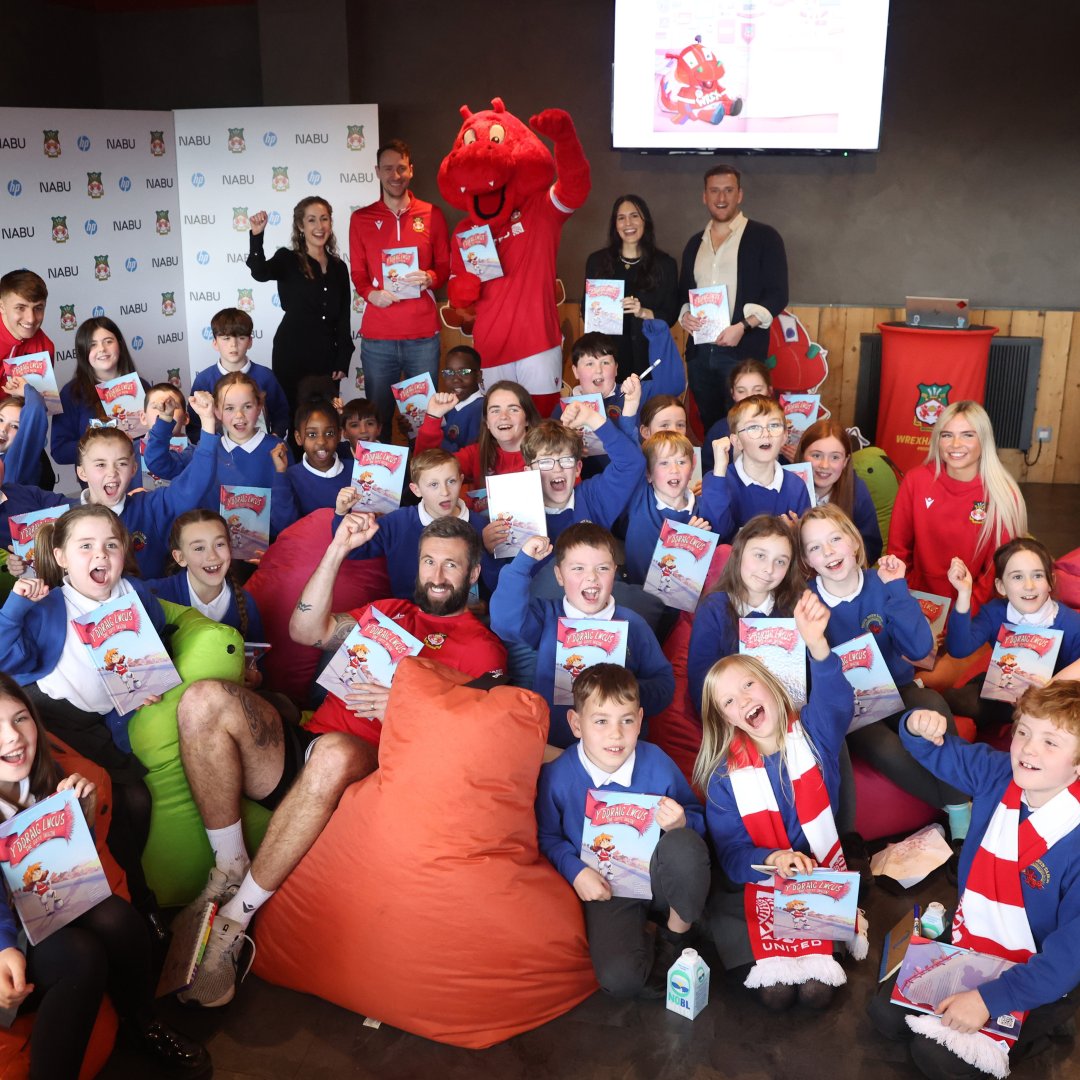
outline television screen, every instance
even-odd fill
[[[623,149],[680,152],[728,150],[818,151],[876,150],[878,146],[889,0],[616,0],[612,119],[613,147]]]

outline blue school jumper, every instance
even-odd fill
[[[481,389],[445,414],[442,420],[443,437],[440,448],[455,453],[467,446],[477,442],[483,418],[483,402],[484,394],[482,390]]]
[[[250,366],[246,372],[256,383],[265,398],[264,404],[270,432],[282,439],[291,427],[293,419],[289,413],[288,401],[280,384],[270,367],[249,361]],[[193,381],[191,393],[205,391],[212,394],[218,381],[225,374],[216,362],[198,373]],[[187,433],[192,442],[197,442],[201,435],[201,422],[197,415],[191,415],[187,427]]]
[[[276,531],[320,508],[334,508],[340,490],[351,486],[351,469],[346,463],[334,476],[312,470],[301,460],[287,469],[285,473],[274,473],[271,512],[277,522]],[[284,522],[285,515],[289,521]],[[281,516],[275,513],[276,508]]]
[[[57,464],[76,464],[78,442],[89,426],[91,420],[99,417],[98,408],[74,401],[73,394],[75,384],[73,379],[60,389],[59,395],[63,411],[52,418],[51,445],[51,456]],[[144,392],[150,389],[150,384],[139,376]]]
[[[61,506],[68,507],[71,503],[70,499],[58,493],[46,491],[33,485],[11,484],[5,482],[0,489],[4,497],[0,505],[0,545],[6,549],[12,542],[10,524],[10,517],[42,509]]]
[[[7,451],[3,455],[3,476],[5,484],[31,484],[37,481],[41,472],[41,453],[45,446],[48,423],[48,414],[42,398],[35,388],[27,383],[23,390],[24,404],[20,412],[19,427],[15,437],[9,442]]]
[[[970,612],[961,613],[954,610],[949,615],[946,637],[946,651],[954,657],[966,657],[984,644],[996,642],[999,628],[1007,621],[1007,601],[995,598],[981,607],[973,619]],[[1080,658],[1080,614],[1063,603],[1058,602],[1058,613],[1049,628],[1063,631],[1062,642],[1055,665],[1055,673]]]
[[[800,515],[811,506],[805,482],[795,474],[782,470],[782,482],[779,491],[754,482],[746,484],[739,475],[734,463],[730,463],[724,478],[711,473],[703,475],[703,498],[707,489],[710,502],[717,507],[718,520],[711,523],[721,542],[729,542],[744,524],[758,514],[782,515],[791,510]]]
[[[182,569],[178,572],[164,577],[146,581],[145,584],[161,599],[184,606],[194,607],[187,571]],[[259,611],[254,598],[245,588],[243,592],[247,616],[247,630],[244,637],[247,642],[265,642],[264,630]],[[224,585],[230,596],[230,603],[220,623],[240,630],[240,614],[236,595],[228,579]]]

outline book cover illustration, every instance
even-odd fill
[[[609,335],[621,335],[623,331],[625,282],[617,279],[586,279],[583,304],[584,314],[584,329],[586,333],[597,332]]]
[[[427,414],[427,410],[430,399],[435,392],[435,387],[430,374],[425,372],[422,376],[408,378],[393,384],[391,390],[398,409],[408,430],[408,437],[410,441],[414,439]]]
[[[531,470],[526,472],[492,475],[487,478],[488,506],[489,521],[507,521],[510,525],[510,531],[506,540],[495,547],[495,558],[512,557],[518,553],[525,542],[532,536],[547,536],[547,526],[544,508],[540,472]]]
[[[405,276],[419,270],[418,247],[413,246],[386,249],[382,251],[381,275],[383,288],[399,299],[412,299],[419,298],[421,294],[421,286],[407,283],[403,280]]]
[[[664,518],[656,546],[653,552],[643,590],[660,598],[666,606],[679,610],[691,612],[696,610],[719,538],[715,533]]]
[[[66,506],[46,508],[12,516],[9,521],[14,554],[20,558],[32,569],[34,568],[34,549],[36,537],[42,526],[55,521],[67,510]]]
[[[813,466],[808,461],[798,463],[786,463],[782,465],[783,470],[793,473],[801,479],[807,489],[811,507],[815,507],[817,503],[816,492],[813,475]]]
[[[169,486],[171,481],[153,474],[148,467],[145,460],[145,447],[140,445],[139,452],[140,465],[143,479],[143,485],[146,489],[151,490]],[[169,451],[180,455],[188,448],[189,442],[187,436],[172,436],[169,442]]]
[[[806,646],[797,629],[794,618],[746,617],[739,619],[739,654],[757,657],[781,682],[798,710],[807,702]]]
[[[24,355],[3,361],[3,373],[5,380],[15,377],[24,379],[26,383],[34,388],[42,398],[48,415],[56,415],[63,411],[54,369],[48,351],[43,351]]]
[[[465,492],[470,509],[480,513],[486,513],[488,505],[487,492],[487,488],[479,488]]]
[[[899,970],[891,997],[893,1003],[924,1013],[935,1013],[940,1002],[951,995],[974,989],[997,978],[1015,964],[1011,961],[969,950],[941,941],[912,936]],[[1011,1012],[990,1020],[980,1031],[990,1037],[1011,1044],[1019,1035],[1024,1013]]]
[[[104,602],[92,611],[71,620],[76,634],[86,647],[118,715],[123,716],[137,709],[152,695],[160,696],[182,683],[181,679],[137,594],[133,591]]]
[[[932,593],[915,590],[910,590],[911,595],[917,600],[930,626],[935,646],[927,656],[916,659],[908,658],[915,668],[928,670],[933,669],[940,651],[939,642],[942,642],[951,605],[951,598]]]
[[[869,631],[835,647],[831,651],[840,656],[843,674],[854,689],[854,710],[849,732],[853,731],[904,710],[905,706],[873,635]]]
[[[792,393],[780,393],[779,401],[784,410],[786,429],[785,441],[783,450],[794,453],[805,430],[820,418],[820,395],[815,393],[800,394]]]
[[[269,548],[271,489],[257,486],[220,485],[219,512],[226,521],[233,558],[257,562]]]
[[[1015,704],[1027,688],[1044,686],[1052,677],[1063,637],[1063,631],[1051,628],[1018,626],[1006,623],[1000,627],[980,696],[985,699],[1001,701]]]
[[[690,311],[693,316],[706,318],[706,322],[703,328],[693,333],[694,344],[713,344],[720,333],[730,325],[730,306],[725,285],[714,285],[706,288],[689,290],[689,298]]]
[[[810,874],[797,874],[787,879],[774,875],[774,899],[773,936],[777,938],[848,941],[855,938],[859,879],[858,873],[816,869]]]
[[[613,896],[647,899],[652,898],[649,868],[652,855],[660,838],[661,830],[655,820],[656,808],[662,796],[591,788],[587,793],[581,849],[582,861],[601,875],[612,889]]]
[[[399,507],[406,475],[407,450],[395,445],[360,441],[356,444],[351,483],[360,493],[360,497],[353,507],[354,511],[381,514],[389,513]]]
[[[598,393],[581,393],[559,398],[564,412],[573,403],[577,402],[586,404],[589,408],[602,416],[606,416],[606,410],[602,395]],[[597,433],[588,427],[584,427],[579,430],[583,441],[583,457],[590,457],[607,455]]]
[[[385,687],[390,687],[398,665],[405,657],[418,655],[424,644],[373,605],[369,605],[317,679],[317,683],[341,700],[363,683],[373,683]]]
[[[573,686],[578,676],[590,667],[600,663],[608,663],[625,666],[628,632],[628,622],[624,620],[576,619],[561,617],[558,621],[555,656],[554,705],[573,706]]]
[[[503,271],[490,227],[486,225],[480,225],[462,231],[456,235],[456,241],[461,252],[463,264],[466,271],[478,277],[481,282],[497,279],[503,277]]]
[[[148,429],[142,422],[142,410],[144,399],[144,390],[138,374],[134,372],[95,384],[95,388],[108,421],[127,434],[133,441],[146,434]]]
[[[0,825],[0,859],[4,880],[30,943],[35,946],[112,894],[79,801],[71,790],[64,790],[38,802]]]

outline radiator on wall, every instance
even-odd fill
[[[1031,444],[1043,339],[1028,337],[993,338],[990,348],[984,401],[999,448],[1029,451]],[[880,386],[882,339],[880,334],[861,334],[860,360],[855,409],[855,423],[872,444],[875,440]]]

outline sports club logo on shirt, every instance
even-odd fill
[[[412,222],[412,227],[415,232],[422,233],[425,229],[425,224],[423,218],[415,217]]]
[[[950,384],[917,384],[919,396],[914,408],[914,416],[917,423],[926,428],[931,428],[935,425],[941,414],[949,404],[948,395],[952,388]]]
[[[431,633],[425,636],[424,641],[425,646],[433,650],[440,650],[446,641],[446,634],[442,633]]]
[[[986,520],[987,513],[985,500],[979,500],[974,502],[969,515],[969,521],[973,524],[978,525],[982,525]]]

